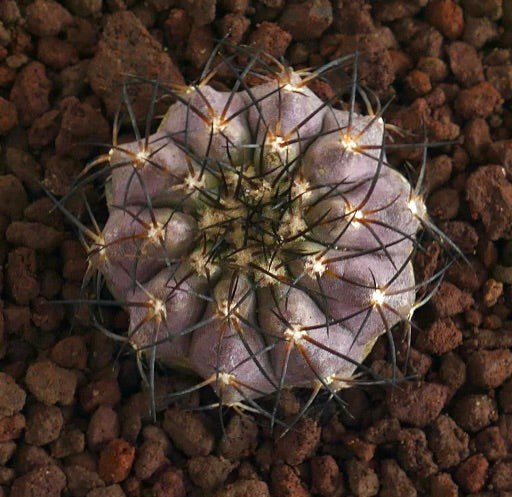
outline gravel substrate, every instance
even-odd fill
[[[320,497],[511,496],[512,488],[512,115],[512,0],[305,0],[301,2],[280,0],[66,0],[0,1],[0,497],[253,497]],[[80,297],[87,259],[74,229],[52,205],[42,186],[58,197],[64,195],[89,158],[102,151],[92,143],[110,143],[113,119],[121,97],[123,80],[128,74],[180,85],[198,78],[217,40],[228,34],[234,46],[244,43],[301,67],[316,67],[359,48],[362,53],[358,70],[361,80],[384,102],[394,98],[385,118],[404,132],[397,142],[422,141],[425,128],[430,142],[454,141],[430,150],[426,174],[429,210],[439,227],[459,246],[469,261],[451,264],[430,302],[416,314],[410,353],[396,332],[399,367],[409,358],[408,374],[416,377],[394,388],[372,385],[342,391],[349,413],[327,407],[321,416],[306,416],[285,436],[278,427],[272,433],[258,416],[229,412],[222,430],[217,412],[188,410],[209,401],[195,392],[160,410],[156,424],[150,419],[148,393],[141,382],[134,356],[89,325],[90,308],[56,303]],[[450,251],[428,239],[415,261],[417,276],[424,280],[448,264]],[[397,147],[389,157],[394,165],[409,160],[413,176],[418,172],[422,150]],[[151,87],[131,86],[130,95],[136,116],[144,117],[151,97]],[[189,380],[176,374],[157,378],[157,394],[173,393],[190,385]],[[385,373],[390,367],[386,339],[381,339],[367,360],[369,365]],[[109,309],[103,315],[110,330],[122,334],[128,323],[123,310]],[[286,392],[281,401],[281,416],[293,417],[306,397]],[[334,77],[311,85],[321,98],[332,97],[339,81]],[[67,205],[77,216],[85,208],[81,196],[76,194]],[[102,212],[98,191],[84,191],[93,209]],[[231,84],[220,73],[215,79],[219,86]]]

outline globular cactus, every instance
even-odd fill
[[[167,90],[175,99],[155,133],[112,148],[108,156],[110,171],[107,190],[109,217],[100,233],[92,234],[88,245],[90,269],[100,273],[118,302],[127,309],[130,319],[128,341],[136,351],[162,363],[192,370],[215,389],[221,406],[247,402],[289,387],[324,388],[334,393],[348,384],[378,338],[400,321],[408,321],[415,306],[417,288],[411,263],[417,232],[427,212],[416,188],[386,162],[386,127],[380,115],[365,116],[337,109],[317,97],[307,86],[317,73],[300,73],[281,65],[277,71],[251,87],[243,80],[248,71],[238,75],[232,91],[217,91],[205,81],[179,90]]]

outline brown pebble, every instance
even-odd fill
[[[234,414],[226,426],[219,444],[218,453],[222,456],[233,461],[238,460],[243,457],[247,457],[256,447],[257,443],[258,429],[257,425],[252,417],[247,415],[242,416]]]
[[[299,465],[314,454],[320,442],[321,429],[313,419],[307,417],[303,417],[284,435],[282,435],[282,430],[275,430],[275,456],[276,460],[281,460],[292,466]]]
[[[440,285],[438,289],[434,294],[431,300],[431,304],[436,315],[440,318],[453,316],[466,310],[473,304],[473,297],[467,292],[462,291],[458,287],[447,281],[443,281]]]
[[[483,302],[486,307],[491,307],[495,305],[501,296],[503,292],[503,283],[491,278],[486,281],[482,289],[483,294],[482,296]]]
[[[20,387],[17,384],[11,376],[0,371],[0,417],[11,416],[20,411],[23,407],[25,403],[26,395],[25,391]]]
[[[448,394],[448,390],[446,386],[434,383],[423,382],[415,384],[411,383],[407,383],[399,388],[390,389],[387,395],[387,403],[390,414],[398,419],[399,421],[408,423],[414,426],[423,427],[430,423],[438,416],[446,402]]]
[[[108,444],[100,453],[98,464],[98,472],[100,476],[106,484],[114,483],[118,483],[126,479],[131,469],[135,456],[135,448],[122,439],[113,439]]]
[[[450,44],[447,48],[447,52],[451,70],[459,84],[466,88],[476,85],[484,81],[484,76],[483,67],[476,49],[467,43],[461,41],[457,41]]]
[[[85,435],[80,429],[67,429],[62,432],[57,440],[51,444],[51,455],[56,458],[62,458],[67,457],[73,454],[79,454],[83,452],[85,447]]]
[[[165,449],[162,444],[151,440],[146,440],[138,447],[134,467],[135,476],[141,480],[146,480],[150,478],[159,470],[163,468],[168,461],[165,455]]]
[[[213,49],[213,33],[210,25],[200,26],[193,24],[190,30],[185,55],[187,59],[195,69],[202,69],[207,62]]]
[[[512,375],[512,352],[507,349],[499,349],[495,350],[479,350],[470,355],[467,361],[468,379],[474,385],[481,388],[488,389],[497,388]]]
[[[417,428],[411,428],[409,429],[402,429],[398,438],[399,442],[397,448],[397,459],[401,466],[406,472],[411,473],[421,478],[426,478],[438,472],[438,468],[433,459],[432,452],[428,449],[426,437],[424,431]]]
[[[448,72],[445,62],[441,59],[436,57],[421,57],[418,61],[416,67],[421,71],[427,74],[429,78],[432,83],[437,83],[447,78]]]
[[[66,485],[66,479],[65,475],[60,468],[55,465],[45,466],[35,469],[24,475],[18,478],[13,482],[10,493],[10,497],[59,497],[61,493]]]
[[[447,473],[440,473],[433,476],[430,481],[431,497],[458,497],[459,494],[457,485],[453,481],[451,475]]]
[[[83,409],[89,412],[94,411],[99,406],[104,406],[113,407],[121,400],[121,393],[118,382],[116,378],[103,378],[89,383],[80,390],[79,395],[80,404]]]
[[[311,489],[314,494],[319,494],[323,497],[329,497],[342,492],[343,486],[343,477],[335,460],[331,455],[323,455],[311,458],[310,462],[311,470],[311,478],[312,482]]]
[[[115,438],[119,437],[120,431],[120,425],[117,412],[107,406],[99,406],[91,417],[87,430],[87,445],[92,450],[97,450]]]
[[[484,487],[487,472],[489,464],[483,455],[477,454],[470,457],[459,466],[455,474],[455,479],[456,481],[464,491],[471,493],[479,492]]]
[[[457,424],[465,430],[471,432],[477,432],[484,428],[498,419],[495,402],[491,398],[485,395],[477,394],[470,394],[461,397],[456,400],[452,410],[452,415]]]
[[[4,98],[0,97],[0,135],[6,135],[13,127],[17,125],[18,121],[17,110],[15,104]]]
[[[462,90],[458,95],[454,104],[455,111],[464,118],[469,119],[477,117],[485,118],[490,116],[494,111],[498,111],[503,103],[503,99],[500,94],[491,83],[485,81],[470,88]]]
[[[92,463],[92,467],[87,467],[81,461],[81,464],[76,464],[70,463],[63,468],[67,478],[67,488],[70,494],[74,497],[86,497],[89,491],[106,486],[96,471],[96,459],[90,459],[88,458],[90,463]],[[89,454],[91,458],[93,457]]]
[[[62,405],[69,405],[73,403],[77,380],[76,375],[70,371],[59,367],[52,362],[48,361],[41,361],[30,364],[25,377],[25,383],[32,394],[40,401],[48,405],[52,405],[58,403]]]
[[[296,471],[291,467],[285,464],[281,464],[273,467],[270,475],[272,496],[275,497],[310,497],[310,492],[305,487]]]
[[[72,369],[74,368],[84,370],[87,364],[87,350],[84,338],[79,335],[72,335],[74,336],[65,337],[54,345],[50,354],[50,358],[58,365],[62,367]]]
[[[454,39],[460,37],[464,29],[464,18],[462,8],[452,0],[432,0],[428,5],[425,13],[428,21],[434,26],[446,37],[450,39]]]
[[[47,66],[55,70],[61,70],[68,66],[77,63],[79,59],[78,52],[75,46],[67,41],[54,37],[44,37],[39,40],[37,47],[37,58]]]
[[[11,251],[8,256],[7,279],[7,285],[11,296],[16,303],[26,305],[33,299],[39,295],[40,290],[40,286],[36,276],[37,268],[36,255],[34,250],[22,246]]]
[[[275,58],[279,58],[283,56],[292,39],[292,35],[274,23],[265,21],[258,25],[249,37],[249,43],[252,47],[261,49],[265,53],[267,53]]]
[[[474,118],[467,123],[463,129],[464,141],[464,146],[471,160],[475,162],[483,162],[486,158],[487,150],[492,141],[489,126],[484,118]]]
[[[407,75],[404,81],[411,96],[414,98],[425,95],[431,91],[432,87],[430,79],[428,75],[424,72],[417,69],[414,69]]]
[[[467,14],[472,16],[479,17],[487,17],[490,19],[495,21],[500,19],[503,14],[503,0],[463,0],[462,3]]]
[[[185,497],[186,494],[184,478],[182,470],[175,468],[170,468],[161,474],[156,482],[153,486],[152,490],[154,497]]]
[[[263,481],[255,479],[240,479],[221,488],[214,495],[214,497],[250,497],[254,496],[261,497],[270,497],[269,490],[267,484]]]
[[[102,100],[106,107],[108,117],[115,115],[122,92],[122,85],[117,84],[124,80],[125,74],[138,75],[147,79],[156,79],[167,84],[184,85],[183,77],[169,55],[163,49],[160,43],[145,28],[135,14],[127,10],[122,10],[105,17],[105,22],[102,34],[102,38],[88,67],[87,74],[91,88]],[[133,87],[130,94],[130,103],[136,116],[143,119],[146,115],[152,98],[153,89],[152,85],[138,85],[137,89]],[[135,39],[139,41],[135,44],[130,42]],[[206,56],[211,55],[209,50]]]
[[[466,196],[472,213],[475,218],[480,218],[486,229],[488,236],[493,240],[509,235],[512,231],[512,185],[506,178],[505,170],[500,166],[482,166],[469,176],[466,185]]]
[[[429,446],[433,452],[437,463],[441,469],[445,469],[453,467],[457,465],[469,455],[469,436],[447,415],[441,415],[431,425],[428,435],[428,440]]]
[[[188,457],[201,456],[206,456],[212,451],[214,442],[214,437],[203,416],[197,412],[184,411],[178,408],[170,408],[165,411],[164,418],[162,426],[176,446],[185,453]]]
[[[23,432],[25,425],[25,417],[21,414],[15,414],[12,416],[4,417],[0,418],[0,443],[10,441],[19,438]]]
[[[9,174],[4,175],[0,175],[0,198],[2,198],[2,202],[0,202],[0,213],[5,215],[12,220],[20,219],[28,203],[27,196],[22,184],[16,176]]]
[[[30,444],[42,446],[54,441],[59,437],[64,423],[62,412],[57,406],[48,406],[40,403],[30,406],[26,418],[25,441]]]
[[[496,464],[492,469],[490,478],[489,487],[496,491],[501,492],[505,492],[512,491],[512,462],[508,461],[501,461]]]
[[[34,119],[50,109],[49,99],[49,95],[52,88],[52,83],[46,76],[45,66],[41,62],[34,61],[23,67],[23,68],[18,74],[10,93],[10,99],[16,106],[20,123],[25,126],[30,125]]]
[[[25,14],[27,29],[33,34],[43,37],[46,36],[56,36],[62,31],[64,27],[72,23],[73,19],[70,13],[60,4],[53,0],[36,0],[27,7]]]
[[[210,455],[203,457],[195,457],[188,460],[187,465],[188,472],[193,483],[197,486],[204,490],[213,490],[220,487],[226,480],[229,475],[238,464],[223,458]]]
[[[102,488],[98,488],[94,489],[87,493],[87,497],[127,497],[121,486],[116,484]]]
[[[370,466],[355,459],[350,459],[346,465],[348,481],[349,486],[354,495],[358,497],[373,497],[379,492],[379,480],[377,475],[373,469]]]
[[[507,454],[507,449],[505,441],[502,436],[498,427],[494,426],[491,426],[479,432],[474,439],[474,445],[477,452],[481,452],[488,461],[496,461],[505,458]]]
[[[453,319],[447,318],[437,320],[424,331],[419,332],[414,343],[415,347],[422,351],[428,352],[433,354],[440,355],[447,353],[460,345],[462,341],[462,333],[452,320]]]
[[[386,459],[381,462],[380,481],[381,486],[379,493],[379,497],[416,497],[417,492],[413,484],[407,475],[394,459]]]
[[[331,24],[333,20],[333,15],[331,3],[327,0],[307,0],[300,3],[287,3],[283,12],[278,21],[280,26],[286,31],[290,33],[295,40],[307,40],[321,37],[323,33]]]
[[[8,226],[6,233],[6,238],[11,244],[25,246],[39,251],[50,252],[56,249],[62,241],[64,236],[62,231],[55,230],[54,228],[42,224],[22,221],[14,221]]]

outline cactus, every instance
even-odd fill
[[[129,313],[128,341],[138,354],[165,365],[189,369],[202,378],[199,386],[212,385],[221,405],[252,404],[259,398],[295,386],[333,394],[347,386],[379,336],[390,331],[397,322],[408,321],[417,305],[416,292],[426,282],[415,282],[411,259],[417,245],[416,236],[427,216],[419,185],[415,188],[386,161],[386,126],[379,112],[364,117],[353,110],[357,86],[354,78],[349,111],[335,109],[331,101],[322,102],[307,85],[335,63],[314,72],[296,71],[277,62],[274,73],[258,76],[258,84],[249,87],[246,80],[251,68],[239,72],[228,62],[236,81],[231,91],[218,91],[208,84],[210,77],[185,88],[167,88],[155,83],[155,89],[175,98],[155,133],[140,134],[133,116],[136,140],[120,145],[115,142],[108,154],[87,168],[87,174],[105,159],[110,164],[106,192],[109,215],[103,229],[85,229],[89,259],[89,273],[98,272],[115,298]]]

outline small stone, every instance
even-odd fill
[[[502,436],[498,427],[494,426],[491,426],[479,432],[476,436],[474,440],[475,447],[478,452],[481,452],[488,461],[496,461],[505,458],[507,454],[507,449],[505,441]]]
[[[175,468],[170,468],[161,474],[152,489],[154,497],[185,497],[186,494],[184,478],[182,470]]]
[[[57,2],[52,0],[36,0],[28,5],[25,13],[27,29],[33,34],[41,37],[58,35],[66,26],[72,23],[73,19],[70,13],[61,5]]]
[[[461,41],[457,41],[450,44],[447,49],[449,60],[451,70],[459,84],[466,88],[476,85],[484,81],[485,78],[482,64],[475,48],[467,43]]]
[[[241,416],[235,414],[229,421],[224,431],[220,441],[218,450],[219,454],[230,460],[235,461],[248,456],[256,448],[257,444],[258,429],[257,425],[252,417],[247,415]]]
[[[361,462],[356,459],[350,459],[347,463],[347,471],[349,487],[356,497],[372,497],[378,494],[379,488],[379,480],[377,475],[373,469],[366,464]]]
[[[25,126],[32,124],[33,120],[49,110],[50,106],[49,101],[49,95],[52,88],[52,83],[46,75],[45,67],[41,62],[33,61],[23,67],[17,76],[10,94],[10,99],[16,106],[20,123]]]
[[[471,383],[476,386],[487,390],[498,387],[512,375],[512,352],[507,349],[498,349],[494,350],[479,350],[470,355],[467,361],[468,378]]]
[[[28,388],[33,395],[40,401],[48,405],[59,403],[63,405],[69,405],[73,403],[77,381],[77,377],[71,372],[57,366],[52,362],[48,361],[41,361],[30,364],[25,377],[25,381]]]
[[[94,489],[87,493],[86,497],[127,497],[121,486],[116,484],[101,488]]]
[[[417,497],[417,492],[413,484],[407,475],[394,459],[386,459],[381,462],[381,468],[380,481],[381,485],[379,495],[381,497]]]
[[[451,475],[447,473],[439,473],[431,478],[430,482],[431,494],[429,494],[433,497],[458,497],[459,494],[457,485],[453,481]]]
[[[305,460],[313,455],[317,448],[320,441],[320,437],[321,429],[312,418],[303,417],[283,436],[281,430],[276,430],[275,437],[275,455],[276,459],[281,460],[292,466],[300,465]]]
[[[464,28],[464,18],[462,8],[452,0],[431,0],[428,5],[425,12],[428,21],[434,26],[446,37],[450,39],[454,39],[461,36]]]
[[[503,283],[495,280],[491,278],[486,281],[482,289],[483,295],[483,301],[486,307],[491,307],[495,305],[503,293]]]
[[[309,492],[302,483],[298,474],[293,468],[285,464],[273,466],[270,477],[271,481],[272,497],[311,497]]]
[[[49,357],[58,365],[65,368],[84,370],[87,364],[87,348],[83,337],[78,335],[74,335],[62,339],[53,346]]]
[[[441,469],[446,469],[456,466],[469,455],[469,436],[447,415],[441,415],[433,422],[429,431],[428,438],[429,446],[434,453],[435,459]]]
[[[494,112],[499,110],[503,102],[502,96],[491,83],[485,81],[470,88],[462,90],[457,97],[454,104],[455,111],[464,118],[469,119],[477,117],[487,118]]]
[[[460,313],[470,308],[474,301],[470,294],[459,289],[458,287],[447,281],[443,281],[440,285],[438,289],[434,294],[431,300],[431,304],[437,316],[440,318],[450,317]]]
[[[512,462],[508,461],[501,461],[496,464],[492,470],[491,474],[489,487],[498,492],[507,492],[512,491]]]
[[[10,493],[10,497],[60,497],[61,493],[66,485],[66,478],[62,470],[55,465],[50,465],[37,468],[18,478],[13,482]]]
[[[42,446],[54,441],[59,437],[64,423],[64,419],[61,410],[57,407],[53,405],[49,406],[42,404],[36,404],[30,407],[26,418],[25,441],[30,444]]]
[[[0,417],[11,416],[20,411],[25,404],[26,394],[24,390],[16,384],[15,380],[8,374],[0,372]]]
[[[106,406],[99,406],[91,417],[87,431],[87,443],[89,448],[93,450],[97,450],[115,438],[119,437],[120,431],[120,425],[117,412]]]
[[[333,19],[333,14],[331,4],[328,0],[307,0],[300,3],[288,3],[285,8],[278,22],[283,29],[291,34],[294,39],[298,41],[319,38],[332,23]]]
[[[17,177],[11,174],[7,174],[5,175],[0,175],[0,198],[2,198],[2,202],[0,202],[0,214],[4,214],[10,219],[16,220],[21,218],[24,210],[28,203],[27,196],[22,184]]]
[[[471,432],[477,432],[484,428],[498,419],[495,403],[491,398],[485,395],[477,394],[470,394],[461,397],[456,401],[452,411],[452,415],[457,424],[465,430]]]
[[[462,342],[462,333],[452,320],[448,318],[437,320],[426,330],[418,334],[414,346],[420,350],[438,355],[444,354],[458,347]]]
[[[213,448],[214,440],[213,434],[203,418],[199,413],[186,411],[176,408],[170,408],[165,411],[164,420],[162,426],[177,447],[190,457],[199,456],[205,456],[209,454]]]
[[[131,469],[135,456],[135,448],[122,439],[115,439],[110,441],[108,445],[101,451],[98,464],[98,472],[100,476],[107,484],[114,483],[118,483],[126,479]]]
[[[437,418],[447,399],[448,394],[448,390],[446,386],[438,384],[425,382],[416,384],[408,383],[398,388],[390,390],[387,396],[387,404],[391,415],[404,422],[420,427],[425,426]]]
[[[461,486],[464,491],[471,493],[479,492],[484,487],[488,467],[488,463],[484,456],[477,454],[470,457],[460,465],[455,474],[455,481]]]
[[[231,483],[220,489],[214,494],[214,497],[245,497],[249,496],[266,497],[270,497],[270,495],[267,484],[263,481],[252,479],[245,480],[241,479]]]
[[[283,29],[278,25],[274,23],[265,21],[258,25],[249,37],[249,43],[252,47],[261,49],[265,53],[277,58],[283,57],[292,40],[292,35]]]
[[[226,459],[210,455],[208,456],[191,458],[187,464],[188,472],[193,483],[197,486],[204,490],[213,490],[221,486],[225,481],[234,468],[239,464],[233,463]]]
[[[330,455],[314,456],[310,462],[311,468],[312,492],[320,494],[323,497],[329,497],[335,495],[337,491],[340,493],[343,487],[343,478],[335,459]]]
[[[6,238],[12,245],[20,245],[31,248],[35,250],[46,252],[50,252],[56,249],[61,243],[64,237],[64,233],[53,228],[40,223],[35,223],[23,221],[14,221],[8,226],[6,233]]]
[[[17,125],[18,121],[17,112],[16,106],[11,102],[1,97],[0,98],[0,135],[6,135],[13,127]]]

